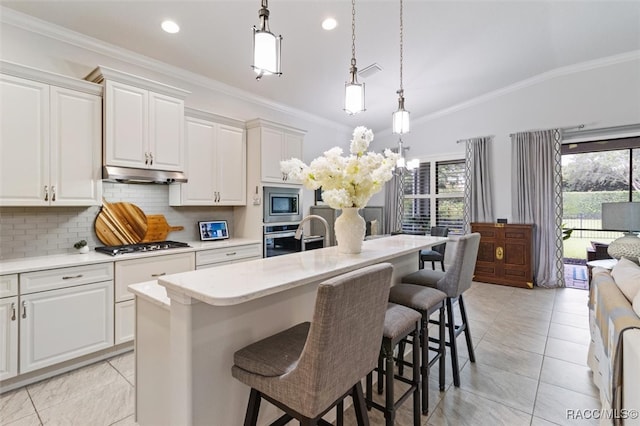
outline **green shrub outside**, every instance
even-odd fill
[[[607,202],[623,202],[628,200],[628,191],[597,191],[592,192],[563,192],[563,218],[577,217],[581,215],[585,218],[590,219],[598,219],[601,217],[602,203]]]

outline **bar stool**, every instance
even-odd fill
[[[447,295],[439,290],[411,284],[398,284],[391,287],[389,298],[390,302],[408,307],[417,311],[421,314],[421,325],[419,338],[421,351],[422,413],[428,415],[428,380],[430,367],[437,362],[439,363],[439,383],[440,391],[444,390],[445,363],[444,365],[445,352],[444,301]],[[430,339],[428,330],[429,318],[435,311],[439,312],[440,324],[438,331],[438,338]],[[398,356],[399,372],[402,376],[402,367],[406,364],[415,366],[415,362],[411,364],[404,362],[404,343],[400,343]],[[435,351],[435,356],[429,361],[429,350]],[[437,347],[429,347],[429,341],[438,343]],[[414,337],[413,344],[415,348],[416,344]]]
[[[444,264],[444,259],[446,247],[446,243],[442,243],[434,246],[429,249],[421,250],[419,253],[419,269],[424,269],[425,262],[430,261],[432,265],[432,269],[436,270],[435,269],[435,262],[437,261],[441,263],[441,268],[444,273],[445,269]],[[430,234],[432,236],[438,236],[447,237],[449,230],[447,227],[435,226],[431,227]]]
[[[377,367],[378,379],[377,388],[378,394],[382,394],[384,384],[386,384],[385,405],[383,406],[373,401],[372,390],[372,371],[367,375],[366,386],[366,401],[367,407],[374,408],[384,413],[386,426],[393,426],[397,409],[402,405],[409,396],[413,394],[414,426],[420,426],[421,422],[420,409],[420,376],[419,339],[421,314],[414,310],[397,304],[389,303],[385,316],[382,343]],[[413,371],[411,380],[394,374],[394,348],[409,335],[413,336]],[[394,396],[394,378],[410,385],[408,389],[396,400]]]
[[[453,263],[446,272],[423,269],[408,275],[402,278],[402,283],[412,284],[442,290],[446,295],[447,325],[449,340],[447,344],[450,348],[453,378],[455,387],[460,387],[458,355],[456,340],[461,333],[465,334],[470,362],[475,362],[475,358],[468,320],[464,303],[462,293],[471,287],[478,251],[480,239],[480,233],[472,233],[460,237],[457,242]],[[455,324],[452,302],[457,299],[461,317],[461,324]]]
[[[352,395],[358,425],[369,425],[368,417],[360,380],[376,367],[381,342],[393,267],[387,263],[374,265],[333,278],[319,284],[312,322],[303,323],[240,349],[234,355],[234,364],[231,371],[234,378],[251,387],[244,425],[256,425],[261,400],[264,399],[286,412],[271,425],[283,425],[295,418],[304,426],[328,424],[320,418],[348,395]]]

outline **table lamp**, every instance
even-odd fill
[[[613,241],[608,247],[608,254],[612,257],[618,259],[622,257],[628,258],[638,264],[640,255],[640,238],[633,233],[640,231],[640,202],[613,202],[611,203],[602,203],[602,230],[609,230],[624,231],[625,235]]]

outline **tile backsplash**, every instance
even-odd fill
[[[0,260],[68,253],[74,253],[73,243],[84,238],[91,249],[102,244],[98,239],[94,231],[94,221],[100,210],[100,205],[90,207],[0,207]],[[122,201],[134,203],[146,214],[164,214],[170,226],[185,226],[184,231],[170,232],[168,239],[179,241],[191,241],[198,240],[197,225],[198,220],[229,220],[229,228],[233,230],[233,207],[169,207],[169,185],[154,185],[126,184],[103,182],[103,196],[109,203]]]

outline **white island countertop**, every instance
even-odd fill
[[[167,288],[167,293],[190,297],[214,306],[226,306],[238,304],[296,287],[328,278],[370,265],[387,261],[406,254],[415,253],[417,262],[417,252],[422,249],[448,240],[443,237],[419,236],[403,234],[363,242],[362,252],[358,254],[340,254],[337,247],[332,247],[233,264],[212,268],[170,275],[160,278],[157,283]],[[136,289],[140,296],[140,289]]]

